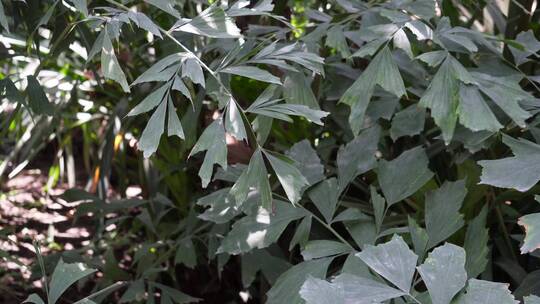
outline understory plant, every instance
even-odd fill
[[[478,1],[432,0],[356,1],[352,0],[215,1],[157,0],[0,0],[0,186],[30,168],[46,168],[47,180],[40,195],[72,207],[69,223],[91,229],[91,240],[69,249],[55,247],[42,254],[38,243],[30,280],[42,280],[43,290],[25,286],[27,303],[281,303],[416,303],[427,304],[540,303],[540,197],[540,141],[538,56],[540,23],[536,0]],[[0,238],[23,231],[22,226],[0,228]],[[0,258],[18,259],[7,249],[0,248]],[[50,193],[64,184],[68,189],[61,196]],[[128,194],[134,185],[141,189],[136,195]]]

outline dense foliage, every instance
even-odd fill
[[[0,278],[14,277],[18,283],[0,287],[7,301],[35,303],[232,303],[236,302],[295,303],[434,303],[540,303],[540,207],[538,194],[540,177],[540,79],[537,75],[540,25],[536,0],[488,1],[418,0],[368,1],[344,0],[235,1],[169,0],[0,0],[0,186],[30,168],[40,168],[49,174],[40,195],[73,208],[69,224],[91,230],[89,241],[65,248],[51,237],[34,241],[35,260],[26,266],[11,247],[0,247],[1,263],[31,267],[31,278],[22,278],[13,267],[0,270]],[[19,245],[14,235],[27,228],[7,225],[0,212],[0,244]],[[52,190],[63,185],[70,188],[58,197]],[[134,185],[142,192],[129,195]]]

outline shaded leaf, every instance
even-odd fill
[[[465,180],[453,182],[446,182],[438,189],[430,192],[426,195],[425,206],[426,212],[425,216],[426,228],[429,239],[427,249],[431,248],[448,238],[464,225],[463,215],[459,213],[463,201],[467,192],[465,185]]]
[[[477,162],[482,168],[481,183],[503,188],[512,188],[522,192],[525,192],[535,185],[540,179],[540,146],[522,138],[516,140],[504,134],[502,139],[503,143],[510,147],[514,156],[496,160],[485,160]]]
[[[416,147],[403,153],[392,161],[381,160],[377,171],[379,183],[381,187],[387,202],[390,206],[402,200],[415,193],[421,187],[430,180],[433,174],[428,167],[428,159],[423,147]]]
[[[292,267],[280,276],[276,282],[267,293],[268,298],[267,303],[270,304],[280,304],[284,303],[293,304],[301,304],[305,302],[301,298],[299,291],[304,283],[310,276],[316,278],[324,278],[328,267],[333,258],[325,258],[316,260],[302,262]]]
[[[342,189],[358,175],[364,173],[376,166],[376,160],[375,153],[378,149],[378,145],[381,129],[377,124],[363,131],[350,142],[338,150],[337,160],[339,183],[340,189]]]
[[[80,263],[66,263],[61,259],[60,259],[51,277],[51,280],[49,284],[49,303],[56,303],[62,294],[73,284],[79,280],[97,271],[96,269],[87,268],[84,264]]]
[[[28,104],[30,108],[33,112],[37,114],[41,114],[52,115],[54,111],[54,109],[52,105],[49,101],[43,89],[36,78],[32,75],[28,75],[27,80],[28,84],[26,90],[28,97]]]
[[[464,244],[464,248],[466,252],[466,263],[465,267],[469,278],[475,278],[484,271],[487,265],[489,250],[488,246],[489,235],[487,227],[486,229],[487,211],[486,205],[481,211],[480,214],[470,221],[466,234]]]
[[[412,105],[397,113],[392,120],[392,125],[390,131],[390,136],[394,141],[400,137],[405,136],[411,136],[419,134],[423,131],[424,127],[425,117],[425,110],[415,105]]]
[[[350,88],[344,93],[339,102],[347,104],[351,107],[351,112],[349,118],[349,122],[354,134],[358,134],[363,125],[365,113],[374,91],[376,84],[380,85],[382,88],[398,97],[406,95],[404,84],[396,64],[395,64],[390,51],[388,47],[384,47],[377,55]]]
[[[310,190],[308,194],[311,200],[323,216],[326,222],[329,223],[331,222],[335,212],[338,201],[339,191],[336,178],[331,178],[325,180]]]
[[[324,179],[324,168],[319,157],[316,152],[313,148],[308,140],[306,139],[296,143],[286,152],[286,155],[295,161],[297,167],[302,174],[307,180],[310,185],[312,185]]]

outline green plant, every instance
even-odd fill
[[[240,301],[238,293],[246,291],[253,301],[273,303],[512,303],[537,303],[540,292],[538,262],[540,207],[533,199],[540,180],[537,56],[540,47],[535,1],[508,1],[506,18],[501,3],[442,0],[348,1],[188,1],[156,0],[134,1],[0,1],[3,52],[0,91],[6,110],[0,111],[0,178],[7,181],[44,156],[54,143],[45,192],[66,181],[71,190],[56,198],[77,205],[73,222],[91,222],[93,241],[76,249],[43,257],[51,263],[59,260],[49,287],[55,289],[55,273],[73,268],[59,259],[67,256],[96,268],[104,278],[89,284],[94,291],[125,280],[126,286],[92,301],[171,303]],[[141,185],[141,197],[128,197],[125,190],[131,185]],[[61,293],[45,292],[48,302],[55,303]],[[42,275],[53,269],[40,261]],[[37,294],[28,300],[40,303]],[[62,292],[75,282],[62,285]]]

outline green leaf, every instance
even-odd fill
[[[325,257],[339,255],[349,252],[352,248],[348,245],[341,242],[328,240],[314,240],[308,242],[305,246],[301,253],[305,261],[309,260],[316,259]]]
[[[266,250],[258,250],[256,249],[242,255],[241,261],[242,281],[244,287],[247,288],[252,284],[256,277],[257,272],[261,272],[270,284],[273,284],[281,274],[292,266],[284,259],[273,256]]]
[[[177,242],[176,252],[174,260],[175,265],[182,264],[189,268],[193,269],[197,264],[197,257],[194,245],[192,240],[188,238],[185,238]]]
[[[305,118],[309,121],[320,125],[324,125],[321,119],[327,116],[330,113],[318,110],[314,110],[308,107],[303,105],[291,104],[276,104],[277,100],[255,105],[254,103],[245,111],[290,122],[293,120],[287,115],[300,116]]]
[[[531,117],[531,113],[527,112],[520,106],[519,101],[534,100],[534,97],[529,93],[525,91],[520,87],[519,82],[510,77],[495,77],[487,74],[474,72],[472,74],[474,78],[478,83],[479,89],[485,94],[500,108],[520,127],[525,127],[526,125],[525,120]]]
[[[512,188],[522,192],[526,191],[533,187],[540,179],[540,146],[522,138],[516,140],[504,134],[502,139],[503,143],[510,147],[514,156],[496,160],[487,160],[479,161],[478,164],[482,167],[481,184],[486,184],[502,188]]]
[[[159,27],[149,18],[143,13],[128,11],[127,14],[129,18],[130,19],[139,27],[143,29],[157,37],[162,38],[163,38],[160,31]]]
[[[350,88],[344,93],[339,102],[347,104],[351,107],[351,112],[349,118],[349,123],[354,134],[358,134],[364,122],[365,113],[374,91],[376,84],[380,85],[382,88],[398,97],[406,95],[404,84],[396,64],[394,63],[391,52],[388,47],[384,47],[377,55]]]
[[[159,288],[162,292],[164,294],[168,296],[172,299],[174,303],[180,304],[197,302],[201,301],[201,299],[193,297],[178,290],[162,284],[155,282],[149,282],[149,285],[155,287]]]
[[[282,155],[272,155],[271,153],[265,152],[266,157],[270,163],[289,200],[295,205],[301,198],[302,193],[305,187],[309,185],[308,181],[294,165],[294,162],[288,158]]]
[[[307,216],[302,219],[302,220],[299,225],[298,225],[289,245],[289,250],[292,250],[296,245],[300,245],[300,248],[304,248],[308,241],[311,230],[312,218],[312,216]]]
[[[390,136],[394,141],[399,138],[403,136],[411,136],[419,134],[423,131],[424,127],[425,119],[425,110],[415,105],[412,105],[397,113],[392,120],[392,123],[390,131]]]
[[[178,12],[174,7],[174,3],[170,0],[143,0],[146,2],[164,11],[177,18],[181,18],[180,14]]]
[[[214,222],[218,224],[226,223],[233,219],[237,215],[241,212],[237,205],[235,200],[233,196],[229,193],[230,188],[225,188],[215,191],[208,195],[198,199],[197,205],[210,207],[201,214],[200,213],[198,217],[206,221],[210,221]]]
[[[488,246],[489,234],[486,225],[487,215],[488,211],[487,206],[484,206],[479,214],[469,222],[468,228],[465,236],[464,247],[466,254],[466,263],[465,267],[469,278],[475,278],[484,271],[487,265],[488,261],[489,250]]]
[[[120,84],[124,92],[131,92],[125,76],[115,55],[113,46],[106,29],[104,29],[104,33],[103,40],[101,56],[101,66],[104,78],[112,80]]]
[[[306,106],[312,109],[319,110],[319,105],[317,100],[311,88],[311,85],[306,76],[301,72],[289,72],[286,76],[283,83],[283,96],[286,102],[290,104],[298,104]]]
[[[0,0],[0,25],[5,29],[7,33],[10,33],[9,28],[8,21],[4,11],[4,8],[2,3]]]
[[[417,223],[412,217],[408,216],[408,225],[409,231],[414,248],[415,252],[419,257],[419,260],[423,260],[425,254],[428,248],[427,245],[429,237],[425,229],[421,228]]]
[[[257,190],[260,196],[262,207],[268,210],[272,210],[272,194],[269,182],[268,174],[265,165],[261,150],[257,149],[251,157],[249,165],[242,173],[231,189],[230,193],[235,197],[237,207],[238,206],[242,205],[251,190]]]
[[[377,229],[378,233],[380,231],[384,217],[386,203],[384,198],[380,195],[376,191],[375,187],[371,186],[370,185],[370,189],[371,203],[372,203],[374,216]]]
[[[194,83],[200,84],[203,87],[205,87],[205,80],[203,71],[201,66],[199,62],[196,58],[192,57],[188,57],[183,61],[182,66],[182,77],[186,77],[188,78]]]
[[[301,298],[299,291],[304,283],[310,276],[316,278],[324,278],[329,265],[333,258],[326,258],[315,260],[302,262],[292,267],[280,276],[276,282],[268,292],[267,295],[268,299],[267,304],[281,304],[285,303],[292,304],[301,304],[305,302]]]
[[[425,201],[425,206],[426,212],[425,216],[426,228],[429,239],[427,249],[432,248],[452,235],[464,225],[463,215],[459,213],[463,201],[467,193],[465,186],[465,180],[461,180],[456,182],[446,182],[438,189],[427,193]]]
[[[473,279],[468,280],[468,285],[466,293],[459,299],[458,304],[491,304],[495,303],[500,304],[517,304],[520,302],[515,300],[508,289],[508,284],[498,283]]]
[[[221,118],[216,120],[205,129],[190,153],[190,155],[203,151],[207,151],[203,163],[200,168],[199,173],[203,187],[207,187],[210,181],[213,171],[213,165],[216,164],[220,165],[223,169],[227,169],[227,148],[225,140],[225,132],[222,119]]]
[[[88,15],[87,0],[71,0],[76,9],[83,13],[83,14],[86,18]]]
[[[274,84],[281,85],[281,82],[279,78],[273,75],[267,71],[256,67],[248,66],[235,66],[231,67],[227,67],[219,72],[237,75],[257,80]]]
[[[401,290],[408,294],[410,290],[417,260],[418,257],[409,249],[407,245],[400,236],[395,236],[389,242],[375,246],[368,245],[362,252],[355,254],[374,271],[392,283]]]
[[[529,253],[534,251],[540,247],[540,213],[534,213],[523,216],[519,218],[518,223],[521,226],[525,229],[526,235],[522,245],[520,249],[522,254]]]
[[[236,38],[241,37],[240,29],[236,25],[234,19],[229,17],[222,8],[215,4],[212,5],[202,12],[198,14],[198,16],[192,19],[183,19],[178,21],[172,28],[176,31],[181,31],[216,38]]]
[[[180,69],[180,63],[182,59],[182,53],[174,53],[161,59],[154,64],[138,77],[131,85],[133,86],[137,84],[154,81],[166,81],[173,77]]]
[[[168,102],[168,127],[167,132],[168,136],[172,136],[175,135],[182,139],[185,139],[185,137],[183,129],[179,118],[176,112],[176,108],[175,108],[171,97],[169,97]]]
[[[308,193],[309,197],[314,204],[321,213],[327,223],[331,223],[333,217],[335,212],[338,201],[339,191],[336,178],[331,178],[323,181],[316,186]]]
[[[401,291],[371,279],[358,276],[346,273],[344,273],[336,277],[333,282],[342,288],[344,292],[345,303],[381,303],[385,301],[405,295],[405,293]]]
[[[231,97],[231,99],[228,103],[227,109],[225,117],[225,127],[228,133],[235,137],[236,139],[241,140],[247,139],[247,135],[241,113],[235,101]]]
[[[449,304],[455,295],[465,286],[467,279],[467,274],[465,270],[465,264],[466,258],[465,250],[458,246],[447,243],[442,246],[438,247],[431,252],[426,260],[422,265],[417,268],[423,280],[426,285],[433,304]]]
[[[337,161],[339,184],[340,189],[344,189],[346,185],[352,181],[357,176],[368,171],[376,166],[376,159],[375,154],[378,149],[378,145],[381,129],[377,124],[368,129],[364,130],[350,142],[345,145],[340,147],[337,154]]]
[[[338,304],[345,303],[345,298],[344,291],[341,285],[337,284],[331,283],[323,279],[319,279],[309,276],[302,286],[299,292],[300,296],[304,299],[306,304],[322,304],[333,303]]]
[[[61,295],[73,284],[79,280],[97,271],[96,269],[87,268],[84,264],[80,263],[66,263],[61,259],[60,259],[52,275],[51,280],[49,284],[49,295],[48,302],[53,304],[57,302]]]
[[[163,85],[151,93],[146,97],[126,115],[129,116],[135,116],[140,114],[145,113],[153,109],[159,105],[168,93],[169,85]]]
[[[527,304],[540,304],[540,297],[534,296],[535,295],[532,295],[524,297],[524,303]]]
[[[43,89],[36,78],[31,75],[27,75],[27,82],[28,84],[26,90],[28,97],[28,104],[30,108],[34,113],[38,114],[42,114],[51,115],[54,113],[54,109],[52,105],[49,101]]]
[[[389,206],[390,206],[402,200],[415,193],[421,187],[430,180],[433,174],[428,167],[428,159],[423,147],[417,147],[410,150],[405,151],[398,157],[391,161],[381,160],[377,171],[379,183]]]
[[[460,97],[460,102],[458,110],[459,114],[459,123],[473,131],[477,131],[486,130],[495,132],[503,127],[499,122],[485,101],[480,92],[476,87],[462,84],[459,91]]]
[[[34,293],[34,294],[29,295],[22,303],[26,303],[41,304],[45,304],[45,303],[38,295]],[[1,7],[1,3],[0,5]]]
[[[145,158],[147,158],[157,151],[161,136],[164,131],[165,118],[166,114],[167,102],[163,100],[155,112],[151,116],[142,134],[138,145],[138,149],[142,151]]]
[[[458,61],[448,54],[440,67],[434,77],[426,91],[420,100],[419,104],[431,110],[431,115],[437,124],[441,129],[444,141],[448,145],[453,136],[458,116],[458,109],[460,102],[459,95],[460,83],[470,84],[474,82],[471,75],[467,71]]]
[[[234,224],[231,230],[222,241],[217,253],[221,253],[225,252],[234,255],[250,251],[255,248],[259,249],[264,248],[277,241],[279,237],[290,222],[301,218],[307,215],[303,209],[294,207],[286,202],[274,201],[274,212],[270,213],[266,209],[261,207],[253,214],[243,217]]]
[[[312,147],[309,140],[305,139],[301,141],[294,144],[285,154],[296,162],[296,166],[302,174],[307,180],[310,185],[312,185],[324,179],[324,167],[321,163],[321,161],[317,153]]]

